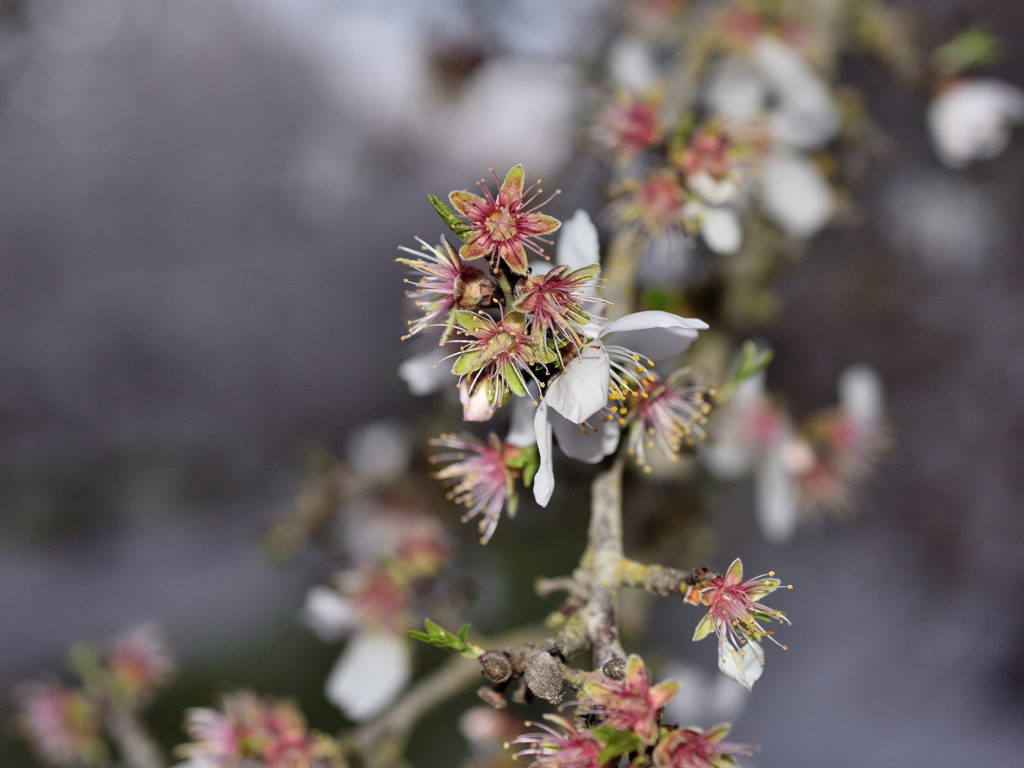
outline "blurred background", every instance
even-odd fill
[[[342,721],[320,690],[337,650],[316,641],[294,619],[306,588],[321,574],[312,559],[275,566],[261,548],[261,532],[290,504],[311,447],[341,451],[350,429],[373,418],[410,419],[436,403],[411,397],[394,371],[403,358],[402,271],[394,262],[396,245],[441,232],[425,195],[468,186],[486,170],[518,163],[565,192],[548,207],[559,218],[600,206],[603,176],[595,162],[577,154],[580,111],[616,14],[612,0],[377,2],[364,0],[2,0],[0,9],[0,692],[62,666],[66,648],[80,638],[101,639],[138,619],[158,619],[179,655],[184,672],[150,717],[165,744],[181,742],[180,712],[236,685],[298,697],[316,727],[335,730]],[[895,445],[859,498],[857,520],[802,532],[785,546],[765,544],[752,522],[753,491],[744,483],[727,489],[713,525],[721,568],[738,552],[752,574],[773,568],[797,587],[779,602],[795,621],[733,729],[737,740],[760,744],[757,766],[1014,764],[1024,752],[1024,610],[1024,479],[1023,222],[1024,136],[998,159],[956,173],[941,166],[929,148],[924,121],[928,95],[903,88],[871,62],[849,60],[842,77],[863,90],[874,117],[898,150],[869,168],[859,190],[860,224],[824,232],[781,286],[786,310],[766,335],[776,351],[770,381],[807,412],[835,401],[835,376],[853,361],[873,365],[885,382]],[[533,575],[568,570],[578,553],[556,544],[562,531],[581,543],[586,520],[560,487],[560,508],[541,514],[525,498],[521,524],[504,525],[486,552],[466,555],[482,572],[486,631],[544,613],[527,592]],[[1024,86],[1024,8],[1007,0],[922,0],[904,4],[939,31],[986,19],[1006,44],[1006,55],[989,73]],[[689,644],[693,612],[659,604],[645,649],[713,667],[713,649]],[[413,742],[412,761],[425,768],[458,763],[465,752],[447,712]],[[22,744],[0,740],[0,766],[34,766]],[[526,546],[546,536],[554,546]]]

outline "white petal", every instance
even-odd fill
[[[701,233],[706,243],[711,250],[720,254],[732,254],[738,250],[742,242],[742,231],[736,211],[730,208],[712,207],[706,209],[701,220]]]
[[[608,66],[610,75],[620,86],[632,91],[643,92],[651,88],[657,79],[657,69],[646,43],[634,37],[620,36],[612,44],[607,55]]]
[[[355,721],[364,721],[383,711],[402,690],[410,677],[411,667],[411,655],[408,642],[402,637],[394,633],[368,630],[357,633],[352,639],[330,673],[325,685],[325,696],[343,711],[346,716]]]
[[[701,170],[695,174],[687,176],[687,184],[693,192],[700,196],[704,201],[711,205],[723,205],[733,201],[738,197],[740,189],[734,176],[726,176],[721,179],[716,179],[705,171]]]
[[[549,382],[544,399],[550,407],[571,421],[580,424],[606,405],[610,381],[610,369],[608,356],[603,345],[599,345],[584,347],[580,354],[566,365],[563,371]]]
[[[831,189],[819,170],[811,161],[792,153],[778,151],[765,161],[760,179],[762,199],[766,214],[789,234],[801,238],[808,238],[822,228],[832,216],[834,205]]]
[[[618,445],[620,430],[618,423],[595,416],[596,429],[588,429],[585,433],[582,427],[552,412],[549,418],[560,448],[568,457],[587,463],[597,463],[615,451]]]
[[[554,485],[552,447],[552,429],[548,419],[548,411],[546,401],[541,401],[535,412],[534,425],[539,456],[539,467],[533,479],[533,489],[535,500],[540,507],[546,507],[553,493]]]
[[[751,49],[751,57],[767,80],[775,94],[777,102],[771,116],[771,125],[775,138],[784,143],[803,148],[812,148],[824,144],[836,135],[840,126],[840,114],[825,82],[803,57],[793,48],[774,37],[762,36]]]
[[[884,393],[882,383],[877,373],[871,367],[864,365],[849,366],[840,376],[838,384],[840,406],[857,423],[865,427],[871,427],[878,423],[883,413]]]
[[[942,91],[933,101],[928,111],[928,124],[935,151],[946,165],[956,168],[964,167],[973,160],[993,158],[1004,150],[1009,140],[1011,125],[1024,122],[1024,91],[1007,83],[993,79],[978,78],[963,80]]]
[[[722,640],[719,644],[718,652],[719,656],[718,667],[728,677],[738,682],[749,691],[753,685],[760,677],[764,668],[764,652],[759,643],[751,641],[744,645],[742,649],[737,649],[727,640]]]
[[[318,638],[324,641],[335,641],[347,635],[358,624],[358,612],[353,602],[339,594],[338,591],[325,585],[315,585],[307,591],[303,607],[299,614],[300,620],[307,625]]]
[[[449,368],[438,364],[447,353],[440,348],[435,348],[419,353],[407,359],[400,364],[398,370],[399,375],[407,385],[412,395],[421,396],[430,394],[439,390],[452,380]]]
[[[556,258],[557,264],[567,266],[574,270],[599,263],[599,243],[597,230],[588,214],[582,210],[577,210],[572,217],[563,223],[559,231],[556,248]]]
[[[376,421],[361,427],[351,433],[345,445],[346,460],[365,478],[380,482],[394,479],[404,472],[408,466],[412,452],[412,445],[408,430],[397,424],[385,421]]]
[[[460,402],[463,407],[463,420],[473,422],[484,422],[490,420],[496,411],[497,404],[492,402],[486,385],[478,386],[473,396],[467,394],[468,386],[459,385],[458,389]]]
[[[608,324],[602,330],[599,337],[607,343],[619,345],[642,354],[654,360],[664,359],[680,353],[688,348],[697,335],[697,331],[709,328],[706,323],[698,319],[681,317],[664,311],[648,310],[627,315]]]
[[[710,78],[705,96],[705,100],[710,111],[716,112],[727,120],[743,123],[753,120],[758,117],[765,103],[766,94],[763,80],[748,62],[738,57],[730,57],[716,68]]]
[[[798,524],[798,505],[796,484],[787,464],[784,449],[770,451],[761,464],[756,478],[757,516],[760,529],[767,540],[779,544],[792,538]]]
[[[533,398],[529,394],[524,397],[515,397],[512,404],[509,429],[504,442],[524,448],[533,445],[537,442],[535,428],[535,412],[536,408],[533,404]]]

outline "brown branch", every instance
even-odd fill
[[[623,559],[621,497],[623,462],[621,456],[615,459],[610,468],[597,477],[592,486],[591,517],[588,534],[588,546],[584,558],[584,566],[592,575],[590,598],[581,611],[593,646],[593,665],[599,670],[607,663],[625,656],[619,638],[617,615],[617,598],[620,579],[620,567]]]

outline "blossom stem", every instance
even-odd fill
[[[122,704],[112,703],[107,714],[106,723],[110,734],[118,746],[125,764],[131,768],[165,768],[166,763],[153,739],[145,729],[135,713]]]
[[[505,312],[510,312],[514,311],[515,298],[513,290],[504,269],[499,266],[494,272],[498,285],[502,292],[504,299]]]

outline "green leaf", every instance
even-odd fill
[[[408,635],[412,638],[445,650],[450,650],[468,658],[477,659],[485,650],[467,641],[470,624],[466,624],[459,630],[458,634],[453,634],[428,618],[424,619],[424,625],[427,632],[408,631]]]
[[[609,726],[602,726],[591,731],[605,744],[598,758],[598,762],[603,765],[612,759],[632,752],[636,752],[644,748],[644,742],[633,730],[619,730]]]
[[[434,208],[448,227],[463,241],[467,240],[472,228],[468,225],[453,211],[448,206],[445,202],[435,195],[428,195],[428,199]]]
[[[960,32],[935,52],[935,61],[939,69],[948,74],[954,75],[974,67],[993,64],[999,61],[1004,53],[1002,44],[998,37],[982,25],[976,24]]]
[[[764,370],[774,357],[774,353],[769,349],[759,349],[753,341],[748,340],[743,343],[741,350],[741,358],[735,370],[715,400],[719,403],[724,403],[730,399],[739,385]]]

